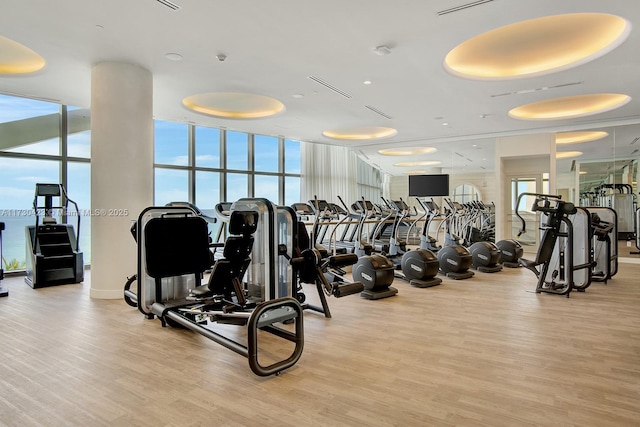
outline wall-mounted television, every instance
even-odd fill
[[[409,175],[409,188],[408,195],[417,197],[438,196],[445,196],[449,195],[449,174],[433,174],[431,175]]]

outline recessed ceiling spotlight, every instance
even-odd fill
[[[372,82],[370,80],[366,80],[362,83],[365,85],[370,85]]]
[[[300,99],[304,97],[304,95],[300,93],[296,93],[292,95],[293,98]]]
[[[391,52],[390,48],[389,47],[385,45],[380,45],[382,46],[377,46],[377,47],[373,49],[373,51],[376,55],[381,56],[389,55]]]
[[[180,61],[184,58],[183,57],[181,54],[177,53],[166,53],[165,55],[166,59],[173,61]]]
[[[96,23],[95,28],[100,30],[104,29],[104,26],[99,24],[97,24]]]
[[[406,156],[436,153],[437,149],[433,147],[406,147],[404,148],[400,148],[384,149],[378,150],[378,153],[382,155],[393,156]]]
[[[447,126],[450,124],[447,122],[443,122],[442,124],[443,126]]]

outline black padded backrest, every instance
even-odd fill
[[[223,253],[223,257],[228,260],[233,262],[233,261],[237,260],[241,261],[249,257],[253,246],[254,240],[253,236],[230,236],[226,241],[224,246]]]
[[[177,276],[185,274],[201,273],[211,266],[208,236],[208,230],[206,221],[199,217],[162,217],[149,220],[144,229],[145,255],[146,272],[152,277],[157,278]]]
[[[230,215],[228,230],[229,234],[234,235],[250,235],[256,232],[258,222],[258,213],[253,211],[232,211]]]

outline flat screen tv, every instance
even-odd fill
[[[434,174],[432,175],[409,175],[409,188],[408,195],[417,197],[438,196],[445,196],[449,195],[449,174]]]

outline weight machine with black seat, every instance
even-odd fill
[[[531,211],[542,213],[540,230],[542,231],[542,236],[535,260],[519,259],[519,263],[534,273],[538,279],[535,293],[543,292],[569,296],[572,290],[584,291],[591,283],[593,262],[591,245],[592,231],[590,221],[591,215],[585,208],[578,208],[572,203],[561,200],[561,196],[536,193],[520,193],[516,204],[519,208],[522,197],[529,196],[535,197]],[[516,216],[521,220],[522,226],[519,235],[526,233],[526,224],[525,220],[516,208]],[[547,221],[542,221],[545,216]]]
[[[247,358],[252,372],[261,376],[276,374],[292,366],[299,360],[304,346],[302,308],[297,300],[291,296],[290,277],[281,269],[278,259],[282,242],[277,230],[288,232],[295,219],[265,199],[240,199],[231,206],[228,227],[229,236],[224,244],[223,257],[212,265],[207,222],[189,207],[149,207],[140,214],[137,224],[138,260],[138,291],[136,297],[138,309],[149,318],[158,317],[164,325],[179,325],[198,333]],[[287,357],[265,366],[260,357],[259,344],[261,331],[294,343],[294,348]],[[247,326],[247,344],[243,345],[225,336],[215,327],[217,323]],[[207,284],[202,284],[203,273],[211,267],[211,272]],[[278,222],[284,219],[288,225],[280,228]]]

